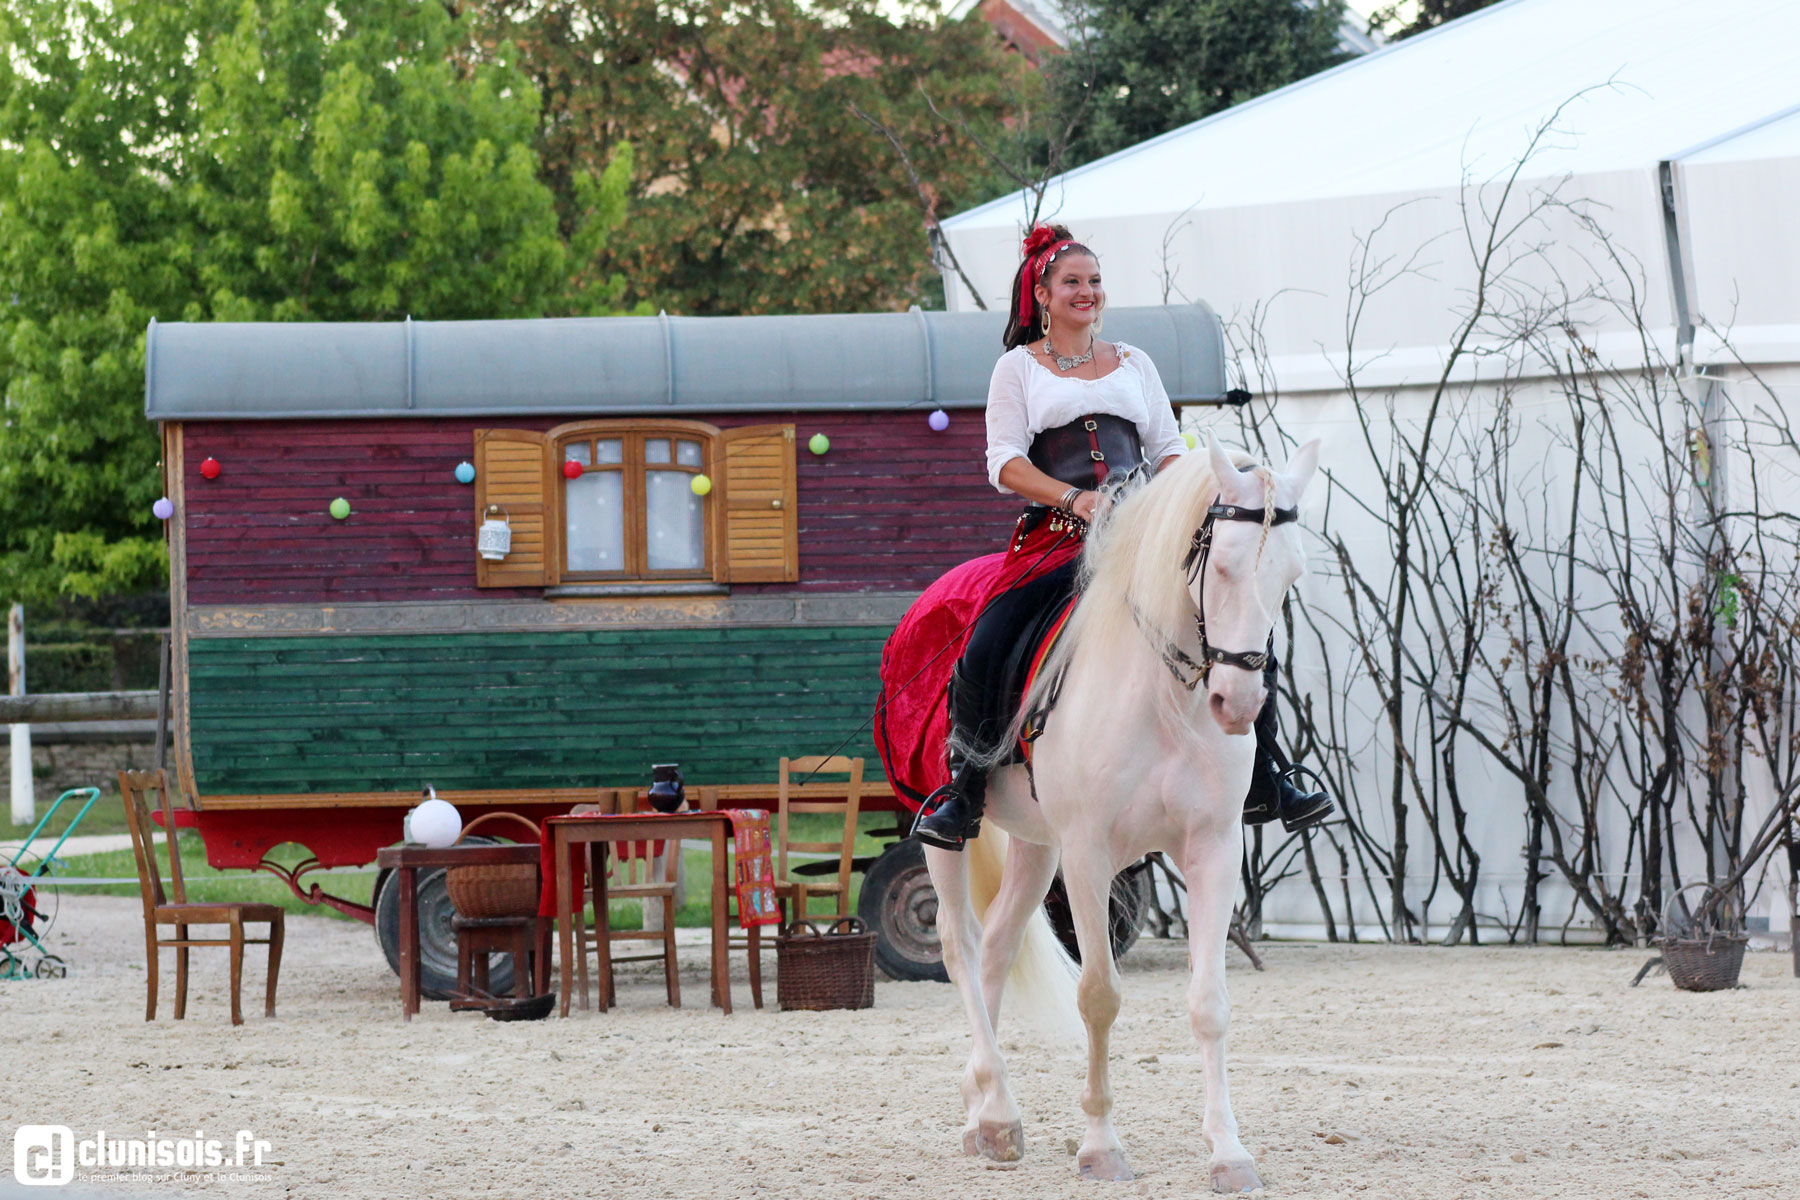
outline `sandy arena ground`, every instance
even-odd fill
[[[1078,1182],[1070,1157],[1079,1133],[1080,1051],[1016,1026],[1004,1037],[1029,1144],[1025,1163],[1005,1170],[959,1155],[957,1080],[968,1039],[950,987],[881,982],[874,1012],[814,1014],[751,1010],[739,955],[734,1016],[706,1008],[703,946],[688,949],[682,1011],[663,1007],[660,983],[644,972],[624,980],[617,1011],[534,1023],[497,1023],[432,1004],[411,1025],[400,1022],[396,983],[365,926],[291,917],[276,1021],[260,1018],[261,949],[246,972],[246,1025],[229,1026],[223,951],[198,952],[187,1021],[171,1021],[172,960],[165,950],[161,1018],[145,1024],[140,908],[135,900],[65,896],[53,945],[75,964],[66,981],[0,983],[0,1136],[24,1122],[65,1124],[81,1136],[206,1131],[229,1142],[240,1127],[273,1144],[267,1182],[88,1183],[85,1196],[369,1197],[995,1197],[1190,1196],[1207,1190],[1198,1059],[1183,1010],[1184,948],[1145,941],[1125,959],[1126,1005],[1114,1042],[1117,1122],[1138,1181],[1115,1186]],[[1800,989],[1785,954],[1752,954],[1736,992],[1683,994],[1661,976],[1629,989],[1643,952],[1271,945],[1263,975],[1232,953],[1232,1085],[1244,1141],[1259,1157],[1269,1196],[1507,1197],[1800,1197]],[[1,1164],[0,1196],[69,1194],[43,1188],[15,1189]]]

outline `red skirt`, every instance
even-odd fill
[[[935,581],[908,610],[885,645],[881,667],[881,690],[873,725],[875,743],[896,796],[916,811],[926,796],[949,780],[946,745],[950,729],[946,699],[949,681],[979,615],[997,595],[1066,564],[1079,553],[1085,526],[1052,515],[1027,533],[1015,532],[1007,551],[964,562]]]

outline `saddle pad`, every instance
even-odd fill
[[[949,780],[946,746],[949,730],[946,692],[951,674],[967,643],[975,619],[993,598],[1014,586],[1033,580],[1068,563],[1080,550],[1074,540],[1050,554],[999,553],[965,562],[936,581],[908,610],[883,649],[881,687],[873,727],[875,743],[895,795],[915,811],[927,796]],[[1048,622],[1034,622],[1027,632],[1029,638],[1047,631]],[[1015,653],[1013,661],[1021,665],[1034,659],[1029,649]],[[1017,669],[1008,678],[1023,678]]]

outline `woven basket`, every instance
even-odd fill
[[[1664,963],[1672,982],[1680,989],[1701,992],[1724,990],[1737,986],[1749,938],[1745,933],[1721,929],[1697,927],[1682,931],[1692,936],[1666,936],[1659,941]],[[1675,892],[1665,904],[1663,929],[1674,929],[1671,908],[1682,892],[1698,886],[1715,893],[1710,885],[1692,884]]]
[[[527,863],[448,867],[446,874],[446,887],[456,911],[464,917],[479,919],[530,917],[537,914],[541,887],[539,866]],[[484,822],[499,819],[516,821],[530,830],[533,844],[539,839],[538,827],[528,819],[515,813],[490,813],[470,822],[462,831],[458,844]]]
[[[776,939],[778,970],[778,1005],[783,1010],[867,1009],[873,1007],[875,933],[869,932],[858,918],[841,918],[823,933],[813,924],[799,920],[787,926]]]

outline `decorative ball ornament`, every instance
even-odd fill
[[[809,440],[808,447],[813,454],[822,456],[830,450],[830,440],[823,432],[813,434]]]
[[[454,473],[455,479],[462,484],[471,484],[475,480],[476,472],[473,464],[463,460],[456,467]]]
[[[947,430],[949,423],[949,416],[943,409],[936,409],[928,416],[928,425],[933,431],[940,432]]]
[[[333,500],[329,506],[329,512],[332,517],[341,520],[346,519],[351,513],[351,506],[347,499],[340,497]]]
[[[696,474],[690,482],[690,489],[696,496],[704,496],[710,493],[713,488],[713,483],[709,477],[704,474]]]
[[[200,464],[200,474],[209,481],[217,479],[222,474],[222,467],[217,459],[209,456]]]
[[[433,796],[423,801],[409,812],[404,822],[403,833],[404,840],[431,848],[447,848],[455,843],[462,830],[462,819],[454,805]]]
[[[573,480],[580,478],[584,473],[584,467],[580,462],[571,459],[564,462],[562,468],[562,472],[566,479]]]
[[[1186,447],[1190,450],[1196,449],[1198,445],[1198,438],[1193,432],[1184,432],[1182,435]]]
[[[153,515],[160,520],[170,520],[174,514],[174,506],[171,500],[166,496],[158,499],[154,502],[152,507]]]

